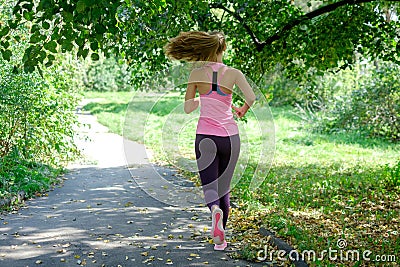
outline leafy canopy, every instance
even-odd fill
[[[164,68],[168,63],[163,53],[163,47],[169,38],[176,36],[180,31],[197,30],[222,30],[227,36],[230,46],[226,59],[227,63],[240,68],[253,79],[257,81],[267,72],[278,64],[287,70],[290,75],[300,77],[311,69],[317,72],[345,68],[352,65],[355,51],[367,57],[399,62],[400,55],[399,1],[348,0],[340,1],[328,1],[222,0],[177,1],[167,0],[150,1],[138,0],[18,0],[10,4],[12,9],[7,17],[3,18],[0,28],[1,54],[5,60],[11,60],[13,52],[9,47],[11,42],[19,42],[21,37],[14,32],[22,27],[29,32],[29,45],[25,48],[23,58],[17,63],[27,71],[32,71],[38,66],[52,66],[56,53],[72,51],[79,57],[85,58],[89,56],[94,60],[99,59],[99,53],[120,55],[134,69],[134,79],[138,82],[150,75],[149,73]]]

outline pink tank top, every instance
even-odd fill
[[[200,116],[198,122],[196,134],[202,134],[218,136],[231,136],[239,133],[238,127],[234,119],[231,106],[232,104],[232,94],[226,94],[219,87],[217,74],[218,69],[225,66],[223,63],[214,63],[210,66],[213,71],[212,83],[210,91],[206,94],[200,94]]]

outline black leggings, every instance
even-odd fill
[[[240,151],[240,139],[239,135],[228,136],[224,137],[211,135],[197,134],[195,144],[195,150],[198,168],[206,203],[210,210],[213,205],[218,205],[223,212],[223,225],[225,229],[229,215],[230,199],[230,185],[236,164],[237,163]]]

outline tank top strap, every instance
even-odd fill
[[[223,96],[227,96],[229,94],[226,94],[220,89],[219,82],[222,77],[225,73],[226,72],[226,68],[224,68],[222,72],[218,75],[218,71],[221,67],[222,68],[226,66],[223,64],[214,64],[207,66],[210,67],[212,70],[212,78],[208,72],[207,71],[207,75],[210,81],[212,82],[211,85],[210,91],[206,94],[209,95],[214,91]]]
[[[218,85],[218,72],[216,71],[213,72],[212,83],[212,91],[217,91],[219,86]]]

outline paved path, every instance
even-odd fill
[[[90,141],[81,140],[78,145],[85,148],[84,152],[87,156],[85,161],[70,166],[71,171],[65,175],[63,185],[49,192],[47,196],[27,201],[25,206],[15,213],[0,215],[0,266],[11,267],[38,266],[170,266],[256,266],[256,264],[231,259],[228,255],[232,248],[224,252],[213,251],[213,245],[208,242],[209,236],[210,219],[208,210],[204,207],[200,190],[194,188],[172,170],[156,168],[147,162],[144,146],[124,140],[119,136],[110,133],[95,121],[94,116],[81,114],[80,120],[91,125],[90,130],[84,127],[79,130],[88,134]],[[125,156],[123,146],[130,153]]]

